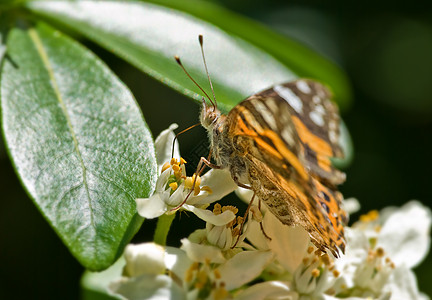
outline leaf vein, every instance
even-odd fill
[[[37,32],[34,28],[29,28],[29,35],[31,39],[35,45],[36,49],[49,76],[54,92],[59,103],[61,107],[63,113],[65,117],[74,143],[75,151],[76,151],[81,164],[82,172],[83,182],[87,196],[90,210],[91,211],[90,216],[92,226],[94,227],[93,210],[87,180],[87,170],[80,152],[77,138],[69,115],[61,94],[55,77],[53,68],[52,67],[46,51],[42,42]]]

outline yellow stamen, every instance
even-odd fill
[[[333,270],[333,273],[334,277],[338,277],[340,274],[341,273],[337,270]]]
[[[331,262],[330,257],[326,254],[322,256],[321,255],[321,259],[323,263],[327,266],[329,266]]]
[[[162,173],[170,167],[170,166],[169,162],[167,162],[162,166],[161,173]]]
[[[173,171],[176,172],[180,171],[180,168],[178,164],[173,164],[172,167]]]
[[[212,189],[208,186],[204,186],[200,188],[202,189],[200,190],[207,192],[208,194],[212,194],[213,193]]]
[[[203,270],[202,270],[198,272],[197,277],[197,285],[199,282],[202,286],[203,287],[207,281],[208,279],[208,277],[205,271]]]
[[[379,247],[376,249],[376,253],[378,257],[383,257],[385,254],[385,252],[383,248]]]
[[[379,212],[376,210],[372,210],[367,213],[368,214],[361,215],[359,219],[360,219],[361,222],[371,222],[377,220],[379,216]]]
[[[214,215],[218,215],[221,214],[222,210],[221,209],[221,205],[218,203],[217,202],[214,206],[213,211]]]
[[[194,286],[195,288],[195,289],[199,290],[203,288],[204,286],[204,284],[200,282],[196,282]]]
[[[185,277],[185,281],[187,282],[191,282],[193,278],[193,272],[195,272],[191,269],[188,269],[186,272]]]
[[[177,159],[176,158],[172,158],[170,163],[171,165],[178,164]]]
[[[321,272],[317,269],[313,269],[311,273],[312,277],[316,277],[315,278],[319,277],[320,273]]]
[[[180,165],[188,163],[185,161],[187,160],[184,160],[181,156],[180,161]]]
[[[232,232],[232,236],[234,237],[240,235],[240,229],[241,228],[237,227],[233,229]]]
[[[314,247],[313,246],[309,246],[307,250],[307,251],[310,255],[314,250]]]
[[[198,270],[199,266],[199,263],[195,262],[187,269],[185,276],[185,281],[187,282],[191,282],[194,277],[194,272]]]
[[[216,300],[222,300],[227,299],[229,294],[227,290],[223,287],[220,287],[215,290],[213,294],[213,299]]]
[[[182,176],[182,173],[180,169],[179,171],[175,172],[174,173],[175,176],[178,181]]]
[[[177,182],[172,182],[174,183],[170,183],[169,185],[174,192],[178,187],[178,186]]]
[[[235,217],[232,221],[226,224],[226,228],[233,228],[237,221]],[[237,218],[239,218],[238,216]],[[241,224],[240,222],[239,224]]]
[[[192,187],[193,181],[192,177],[187,177],[185,180],[185,188],[187,189],[191,189]]]
[[[224,212],[228,210],[232,211],[235,215],[236,214],[238,213],[238,209],[234,206],[227,205],[229,206],[223,206],[222,208],[222,212]]]
[[[217,269],[216,269],[213,271],[216,279],[220,279],[221,277],[220,271]]]
[[[194,192],[194,196],[196,196],[200,193],[200,189],[199,185],[195,185]]]
[[[198,186],[199,187],[201,183],[201,178],[202,177],[198,176],[195,175],[197,174],[193,174],[192,179],[195,180],[195,176],[196,177],[195,186]]]
[[[371,246],[371,248],[374,248],[377,243],[377,238],[373,237],[369,239],[369,242]]]
[[[378,225],[374,228],[375,232],[379,233],[381,231],[381,227],[382,226]]]

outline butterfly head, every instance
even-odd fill
[[[202,103],[202,107],[200,115],[200,121],[203,127],[207,129],[210,132],[218,121],[221,115],[220,111],[213,105],[207,105],[207,104],[204,97],[203,96]]]

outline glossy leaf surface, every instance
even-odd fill
[[[50,27],[40,24],[34,27],[22,25],[11,30],[7,38],[8,56],[3,63],[1,85],[2,125],[7,147],[18,174],[28,192],[42,213],[76,258],[88,269],[99,270],[106,268],[115,261],[142,223],[142,219],[137,216],[135,198],[148,196],[154,189],[156,166],[153,141],[140,111],[131,93],[101,61],[89,51]]]
[[[327,83],[334,91],[338,102],[344,106],[349,99],[345,77],[339,69],[320,56],[296,43],[264,29],[255,23],[220,9],[208,12],[204,9],[199,10],[201,4],[194,5],[189,1],[161,1],[157,4],[141,2],[83,1],[73,2],[44,1],[28,3],[29,7],[34,13],[56,23],[78,32],[125,59],[145,72],[185,94],[200,100],[202,94],[185,75],[173,59],[174,55],[179,55],[185,66],[204,88],[209,91],[208,85],[202,62],[197,36],[203,33],[205,41],[205,49],[209,71],[213,81],[217,99],[224,104],[227,110],[246,97],[267,88],[272,85],[289,81],[301,76],[315,78]]]

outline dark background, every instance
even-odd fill
[[[403,6],[393,1],[364,1],[360,2],[324,1],[273,1],[256,0],[252,1],[224,0],[218,2],[230,9],[266,24],[276,30],[299,40],[335,62],[345,70],[351,81],[354,93],[354,100],[351,108],[343,113],[343,118],[352,136],[355,152],[353,163],[345,170],[349,180],[340,188],[346,197],[356,197],[361,203],[363,213],[371,209],[378,209],[391,205],[401,205],[411,199],[418,199],[431,208],[432,131],[432,7],[424,1],[411,1]],[[46,222],[23,190],[14,172],[1,142],[0,151],[0,255],[2,259],[0,269],[0,299],[79,299],[79,279],[83,270]],[[82,41],[85,45],[98,54],[130,88],[140,104],[147,122],[154,136],[175,121],[182,129],[197,122],[199,107],[190,100],[140,72],[112,55],[87,41]],[[193,157],[200,146],[206,143],[204,130],[194,129],[193,133],[183,135],[180,140],[182,155]],[[432,296],[432,258],[430,254],[424,263],[416,269],[420,290]],[[173,243],[191,231],[193,219],[183,214],[180,222],[176,222],[169,240]],[[153,233],[154,222],[146,222],[134,241],[150,240]]]

